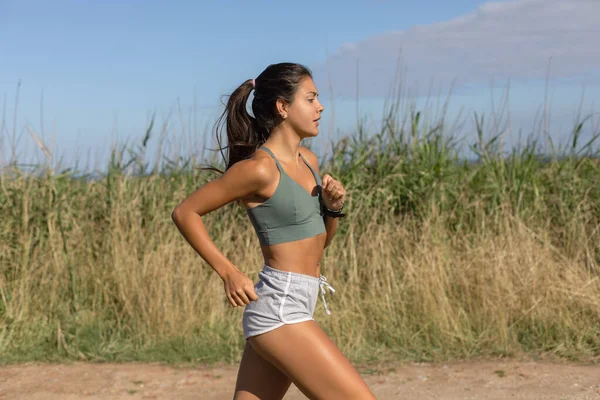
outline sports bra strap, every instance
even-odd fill
[[[302,158],[304,162],[309,168],[310,169],[317,184],[320,185],[321,181],[319,176],[318,176],[316,172],[313,168],[302,155],[302,154],[299,153],[300,157]]]
[[[279,170],[281,173],[283,170],[283,169],[277,158],[275,156],[270,149],[263,145],[258,148],[261,149],[265,151],[274,159]]]

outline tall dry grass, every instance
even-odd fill
[[[380,132],[370,136],[361,131],[337,143],[330,157],[322,161],[321,169],[341,179],[348,189],[347,215],[323,261],[324,272],[337,291],[328,301],[334,314],[328,317],[318,305],[315,319],[350,358],[359,361],[394,359],[428,360],[483,355],[549,354],[580,359],[596,359],[600,353],[600,299],[599,262],[600,171],[593,140],[580,145],[584,124],[575,124],[570,148],[541,156],[535,140],[506,154],[498,145],[501,132],[486,139],[481,119],[475,115],[477,163],[460,159],[461,145],[443,118],[426,122],[416,110],[401,111],[392,107]],[[160,170],[127,172],[137,153],[115,152],[104,176],[91,180],[68,171],[42,170],[32,175],[13,165],[0,176],[0,359],[4,362],[39,359],[207,361],[238,361],[244,344],[241,327],[241,309],[233,309],[225,299],[222,282],[185,242],[169,218],[176,204],[212,176],[198,172],[192,159]],[[262,264],[258,242],[241,206],[229,205],[205,217],[209,232],[220,249],[255,281]]]

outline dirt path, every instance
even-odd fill
[[[600,400],[600,366],[587,366],[557,363],[508,361],[451,362],[443,364],[401,364],[373,369],[358,369],[379,399],[443,399],[447,400],[470,399],[541,399],[548,400],[579,399]],[[231,399],[237,371],[237,367],[225,366],[211,368],[203,367],[176,367],[153,364],[98,364],[77,363],[68,365],[24,364],[20,365],[0,366],[0,399],[60,400],[79,399],[204,399],[227,400]],[[285,399],[297,400],[306,398],[292,385]]]

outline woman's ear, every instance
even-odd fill
[[[288,110],[288,105],[284,100],[280,99],[279,98],[276,102],[277,111],[280,116],[284,119],[287,118]]]

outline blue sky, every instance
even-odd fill
[[[594,43],[599,34],[600,3],[596,0],[522,0],[498,2],[467,0],[392,1],[378,0],[279,2],[111,0],[93,2],[56,0],[52,1],[0,0],[0,85],[5,115],[0,144],[1,162],[10,158],[13,132],[20,138],[18,159],[23,162],[42,155],[31,136],[30,130],[50,144],[54,135],[54,158],[103,158],[114,141],[141,138],[150,115],[156,110],[158,125],[168,122],[164,133],[173,143],[171,153],[191,145],[182,138],[187,134],[199,143],[220,111],[220,98],[246,79],[256,77],[267,64],[283,61],[297,61],[312,68],[330,119],[323,122],[319,141],[353,132],[358,114],[370,119],[374,131],[400,55],[407,86],[419,102],[431,84],[445,93],[451,82],[455,82],[450,111],[451,116],[461,107],[484,112],[491,108],[490,86],[493,78],[497,102],[507,79],[511,78],[510,105],[515,128],[530,129],[544,99],[544,81],[549,59],[555,136],[563,135],[576,113],[584,89],[584,114],[600,100],[600,55]],[[16,124],[14,120],[18,82],[20,86]],[[40,106],[43,99],[43,122]]]

